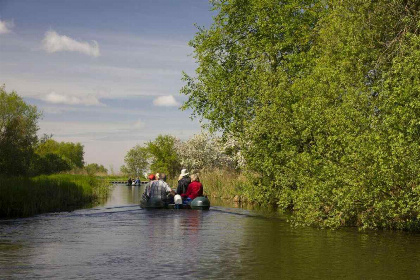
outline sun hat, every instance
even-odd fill
[[[185,177],[183,176],[189,175],[189,174],[186,169],[182,169],[181,172],[180,176]]]

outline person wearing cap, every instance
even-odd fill
[[[155,176],[154,174],[150,174],[148,177],[149,181],[145,187],[145,190],[143,196],[148,200],[150,197],[150,193],[152,182],[155,181]]]
[[[187,190],[188,186],[191,182],[191,180],[189,176],[189,174],[186,169],[182,169],[179,177],[177,191],[176,189],[176,193],[180,195],[184,194]]]

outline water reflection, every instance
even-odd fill
[[[377,232],[361,233],[354,229],[346,229],[335,231],[290,227],[282,216],[250,208],[240,208],[212,199],[211,211],[179,210],[143,210],[137,205],[143,187],[117,186],[109,200],[101,206],[72,212],[41,215],[33,218],[0,221],[0,279],[85,279],[186,278],[253,279],[257,278],[272,279],[374,279],[389,278],[416,279],[420,272],[418,264],[420,253],[420,235],[394,232]]]

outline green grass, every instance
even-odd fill
[[[247,186],[251,183],[246,176],[237,172],[220,169],[209,171],[204,171],[199,173],[200,182],[203,184],[204,194],[210,197],[220,198],[227,199],[232,199],[236,196],[240,197],[241,201],[250,201],[251,199],[247,196],[246,192]],[[172,188],[177,188],[177,179],[168,180],[168,182]]]
[[[199,175],[200,180],[203,185],[204,193],[210,196],[214,197],[218,197],[226,199],[231,199],[236,196],[240,196],[242,200],[248,200],[244,192],[245,187],[249,184],[249,182],[245,175],[238,173],[230,171],[224,170],[214,170],[201,173]]]
[[[0,177],[0,217],[4,218],[23,217],[32,216],[40,213],[64,211],[70,211],[98,201],[98,200],[107,196],[109,191],[109,187],[107,182],[92,177],[81,175],[58,174],[54,175],[44,175],[31,178],[19,177]]]

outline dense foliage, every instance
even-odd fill
[[[139,145],[137,145],[128,151],[124,159],[125,163],[126,164],[121,167],[121,172],[125,174],[134,174],[137,176],[147,171],[149,167],[149,160],[150,156],[149,152],[147,148]]]
[[[33,153],[33,147],[37,141],[37,137],[36,133],[38,129],[37,122],[40,116],[40,114],[35,106],[28,105],[15,92],[7,93],[4,86],[0,86],[0,174],[9,175],[28,174]]]
[[[64,142],[58,142],[50,138],[43,138],[37,146],[35,151],[39,156],[44,157],[47,155],[52,154],[56,155],[63,159],[71,168],[82,168],[84,165],[84,152],[83,147],[80,143]]]
[[[35,106],[28,105],[15,92],[7,93],[3,85],[0,89],[0,218],[24,217],[46,212],[70,210],[83,206],[107,195],[109,188],[105,181],[96,179],[92,176],[82,176],[58,174],[46,176],[40,174],[52,174],[76,168],[84,168],[83,155],[83,146],[79,143],[56,142],[49,136],[44,136],[39,141],[36,134],[38,129],[37,122],[41,115]],[[87,172],[92,174],[101,171],[106,171],[105,167],[95,164],[91,164],[86,167]]]
[[[36,106],[29,105],[15,92],[7,93],[4,86],[0,86],[0,175],[11,176],[34,176],[44,174],[52,174],[76,169],[83,170],[88,173],[107,173],[107,171],[102,165],[92,164],[84,167],[84,147],[80,143],[62,142],[58,142],[52,139],[52,135],[45,135],[39,139],[37,136],[38,126],[37,122],[41,115]]]
[[[59,211],[70,211],[105,198],[108,194],[109,190],[108,183],[103,180],[97,179],[91,176],[71,175],[56,174],[48,176],[44,175],[30,178],[26,177],[6,177],[0,176],[0,218],[25,217],[41,213]]]
[[[236,143],[232,139],[227,140],[205,132],[202,133],[194,135],[186,141],[182,141],[171,135],[159,135],[158,137],[142,146],[138,145],[129,150],[125,157],[125,164],[121,168],[122,173],[133,176],[133,174],[143,174],[149,172],[155,173],[160,172],[168,174],[171,179],[177,179],[181,169],[185,168],[191,173],[197,172],[210,171],[219,169],[230,170],[239,170],[242,165],[241,155],[232,144]]]
[[[176,150],[182,167],[187,169],[190,171],[201,171],[205,169],[210,170],[221,168],[227,168],[234,169],[237,164],[233,157],[228,154],[227,151],[230,147],[226,147],[225,143],[219,138],[206,133],[201,133],[195,135],[186,141],[179,141]]]
[[[413,0],[385,0],[373,1],[351,0],[310,1],[238,0],[213,0],[213,5],[216,12],[213,25],[208,29],[200,28],[191,43],[198,65],[195,76],[183,76],[186,84],[181,91],[189,97],[183,108],[193,108],[194,115],[207,120],[209,128],[233,136],[249,170],[260,176],[256,184],[250,184],[245,191],[261,202],[278,204],[281,208],[294,210],[294,223],[332,227],[343,225],[355,225],[365,228],[420,229],[420,83],[420,3]]]
[[[147,142],[144,146],[138,145],[129,150],[125,157],[125,165],[121,167],[121,172],[128,174],[134,174],[137,176],[146,172],[158,173],[156,172],[164,173],[173,178],[180,172],[181,165],[180,164],[179,155],[176,149],[179,140],[173,136],[169,135],[160,135],[152,141]]]
[[[90,163],[92,164],[88,164],[84,167],[88,175],[105,174],[109,173],[108,172],[108,170],[102,165],[100,165],[96,163]]]
[[[147,149],[151,156],[151,163],[150,168],[152,172],[162,172],[167,174],[172,177],[175,177],[180,171],[181,167],[176,149],[176,144],[178,140],[174,137],[170,135],[159,135],[155,140],[147,143]]]

